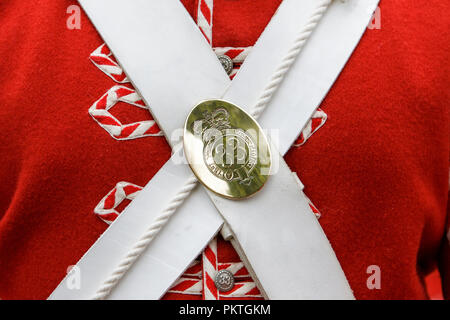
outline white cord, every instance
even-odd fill
[[[322,0],[312,14],[307,23],[300,30],[291,48],[288,53],[283,59],[281,63],[276,70],[273,75],[256,104],[253,108],[251,114],[256,119],[259,117],[266,107],[282,81],[304,46],[306,42],[321,19],[326,11],[332,0]]]
[[[102,300],[108,297],[112,290],[161,230],[167,223],[176,211],[182,204],[197,184],[198,180],[192,175],[168,205],[149,227],[107,279],[97,291],[92,300]],[[258,100],[251,113],[254,118],[258,118],[266,107],[301,50],[322,17],[332,0],[322,0],[311,16],[306,25],[302,27],[290,50],[274,73],[269,83]]]
[[[104,283],[97,291],[95,295],[92,299],[95,300],[102,300],[106,298],[124,275],[156,236],[159,232],[167,223],[177,209],[184,201],[186,199],[197,184],[197,180],[195,176],[192,175],[187,181],[182,188],[163,211],[155,220],[127,254]]]

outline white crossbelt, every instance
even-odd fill
[[[294,34],[314,7],[314,1],[285,0],[282,4],[228,89],[230,83],[212,51],[178,1],[139,1],[97,0],[80,2],[144,99],[151,107],[153,115],[168,136],[181,127],[190,109],[201,100],[221,97],[226,89],[225,98],[244,108],[252,106],[278,63],[287,50]],[[238,251],[250,264],[267,298],[352,298],[352,294],[333,251],[285,163],[280,156],[280,169],[257,196],[242,202],[231,201],[209,194],[215,205],[228,222],[239,244]],[[331,86],[360,38],[378,1],[368,0],[333,4],[260,120],[261,127],[281,129],[279,151],[284,154]],[[218,231],[224,222],[202,189],[198,187],[112,293],[111,298],[159,298],[181,274]],[[146,227],[170,200],[191,173],[188,167],[168,161],[140,194],[99,239],[78,263],[82,276],[81,290],[70,290],[63,281],[49,298],[58,299],[85,299],[90,297]]]

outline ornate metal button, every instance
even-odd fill
[[[222,100],[210,100],[199,103],[190,113],[186,121],[184,131],[184,146],[185,154],[191,168],[201,183],[214,192],[227,198],[236,199],[249,197],[261,189],[267,180],[270,172],[271,162],[270,148],[266,136],[256,121],[244,111],[235,105]]]
[[[226,55],[219,55],[218,58],[223,67],[228,75],[232,72],[234,64],[233,63],[232,59]]]
[[[234,277],[232,273],[230,271],[226,270],[221,270],[219,271],[218,271],[215,277],[214,282],[217,289],[221,292],[226,292],[231,290],[234,286]]]

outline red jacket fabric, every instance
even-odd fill
[[[428,299],[424,282],[425,276],[439,264],[444,294],[450,299],[450,262],[448,210],[450,135],[450,42],[450,2],[434,0],[389,1],[380,2],[381,28],[367,30],[358,46],[321,106],[327,117],[326,123],[301,147],[293,147],[285,157],[292,170],[297,173],[305,186],[305,192],[322,214],[320,222],[333,247],[357,299]],[[88,109],[119,81],[103,73],[93,62],[90,54],[104,43],[85,14],[81,14],[81,29],[67,29],[68,7],[77,2],[43,0],[30,2],[5,0],[0,3],[0,82],[2,86],[0,93],[0,157],[0,299],[46,299],[65,276],[68,266],[75,264],[108,226],[93,211],[99,202],[122,180],[143,187],[170,157],[170,149],[163,136],[148,136],[127,140],[116,140],[89,115]],[[254,0],[214,0],[212,38],[212,47],[248,47],[253,45],[279,5],[279,0],[259,0],[256,9]],[[152,119],[147,110],[121,102],[109,111],[123,124]],[[218,261],[224,263],[238,263],[239,259],[229,244],[219,238]],[[380,266],[381,289],[369,289],[367,268],[372,265]],[[183,0],[183,4],[196,21],[199,13],[199,1]],[[166,298],[200,298],[203,296],[176,293],[167,293]]]

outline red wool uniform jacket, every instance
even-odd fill
[[[436,0],[394,1],[381,0],[373,28],[369,28],[321,106],[285,157],[291,169],[299,175],[316,214],[321,214],[320,223],[333,247],[357,299],[425,299],[429,298],[424,282],[425,276],[439,265],[444,296],[450,298],[450,263],[448,211],[450,131],[450,42],[449,2]],[[120,97],[134,90],[85,14],[81,13],[80,29],[69,29],[67,7],[78,4],[74,1],[33,1],[4,0],[0,5],[0,78],[2,86],[0,116],[0,299],[46,299],[65,275],[69,266],[76,263],[115,218],[170,157],[170,148],[137,94],[125,102]],[[216,52],[228,55],[235,63],[234,75],[279,5],[280,0],[247,0],[225,1],[182,0],[184,5]],[[166,295],[164,299],[261,299],[260,293],[230,244],[220,238],[214,240]],[[236,282],[231,292],[219,293],[211,279],[211,272],[226,268],[234,274]],[[89,110],[93,105],[111,103],[107,98],[115,94],[117,104],[102,118],[91,116]],[[380,267],[380,288],[372,288],[366,284],[374,265]]]

